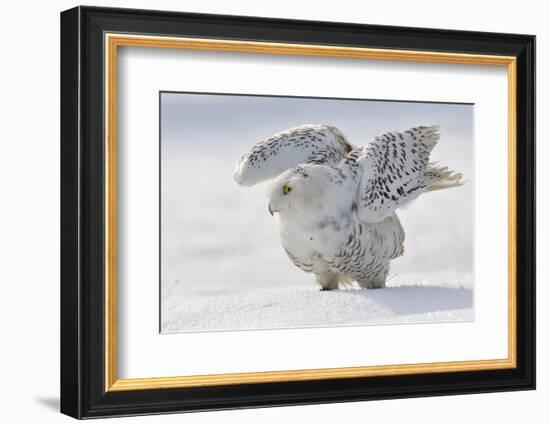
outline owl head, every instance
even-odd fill
[[[275,213],[287,214],[292,213],[305,213],[322,209],[326,186],[322,184],[323,179],[318,179],[319,168],[324,166],[306,164],[302,164],[291,168],[285,171],[277,177],[271,186],[268,193],[268,209],[271,215]]]

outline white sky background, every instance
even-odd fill
[[[388,131],[404,130],[414,126],[440,124],[441,140],[432,153],[431,159],[462,173],[467,183],[459,188],[425,194],[404,209],[398,210],[406,235],[404,256],[392,263],[390,285],[418,284],[473,285],[473,105],[403,102],[208,95],[177,93],[162,93],[161,98],[161,269],[163,297],[168,295],[177,285],[179,292],[235,292],[269,288],[316,288],[313,277],[296,268],[281,249],[276,221],[268,214],[266,200],[266,182],[251,188],[237,186],[232,177],[235,161],[256,142],[293,126],[309,123],[329,124],[338,127],[354,145],[364,145],[373,137]]]

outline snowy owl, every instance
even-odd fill
[[[362,288],[380,288],[385,286],[390,261],[402,255],[405,234],[395,210],[425,192],[462,185],[461,174],[429,162],[431,152],[439,139],[438,126],[420,126],[401,132],[395,131],[376,137],[363,147],[354,147],[336,127],[324,125],[303,125],[279,133],[255,144],[236,164],[233,178],[241,185],[250,186],[263,181],[275,179],[268,196],[268,211],[277,216],[282,246],[292,262],[303,271],[313,273],[322,290],[338,289],[354,281]]]

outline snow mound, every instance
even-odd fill
[[[162,295],[162,303],[161,332],[175,332],[228,331],[244,330],[366,325],[433,322],[466,321],[473,320],[473,293],[471,288],[459,286],[423,286],[409,285],[374,290],[362,289],[354,289],[331,291],[320,291],[316,289],[287,289],[232,292],[218,291],[179,291],[176,287]]]

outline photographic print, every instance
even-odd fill
[[[161,312],[160,325],[162,333],[220,331],[461,321],[474,320],[473,243],[474,172],[473,167],[473,104],[467,104],[174,92],[160,92],[160,116]]]
[[[342,402],[534,389],[536,361],[535,272],[535,37],[531,35],[418,28],[79,6],[61,13],[61,412],[76,418],[103,417]]]

